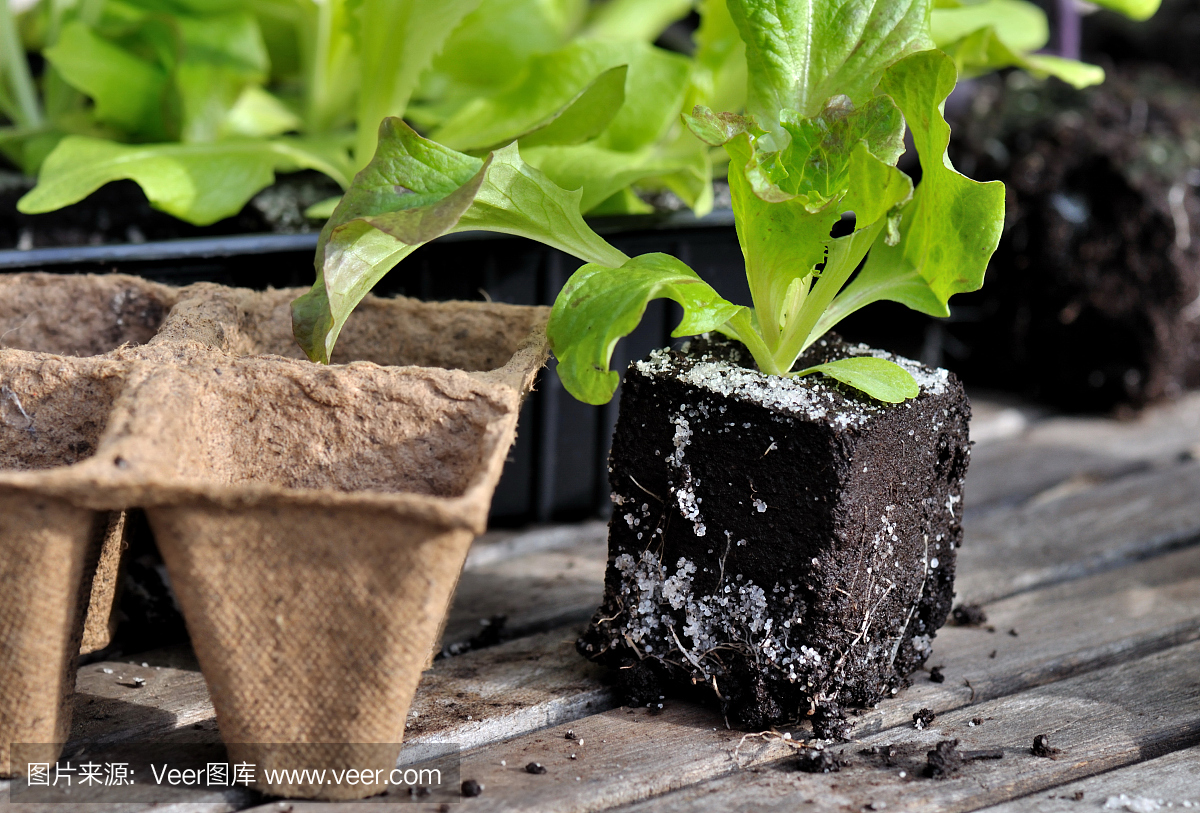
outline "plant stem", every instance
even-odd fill
[[[774,357],[760,333],[755,327],[750,317],[749,309],[744,309],[726,323],[736,336],[747,348],[762,372],[772,375],[784,375],[788,369],[780,369]]]
[[[3,54],[3,69],[11,88],[17,105],[16,114],[18,124],[24,127],[34,128],[42,126],[44,121],[38,101],[36,89],[26,60],[25,53],[8,0],[0,0],[0,50]]]
[[[785,334],[777,351],[777,360],[789,370],[798,357],[828,329],[817,330],[818,323],[872,246],[886,222],[886,218],[882,218],[876,222],[851,234],[834,240],[830,244],[825,267],[815,282],[799,313],[785,325]]]

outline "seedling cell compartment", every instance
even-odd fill
[[[260,292],[203,284],[179,290],[124,276],[15,275],[4,280],[19,304],[26,288],[45,295],[64,314],[62,296],[98,288],[110,306],[136,295],[172,306],[144,345],[123,345],[100,356],[69,356],[6,348],[0,358],[21,422],[4,421],[14,459],[0,476],[0,497],[9,509],[3,540],[6,590],[0,602],[0,634],[8,644],[0,684],[6,687],[0,742],[62,743],[90,573],[113,509],[144,506],[172,577],[231,752],[262,765],[295,752],[281,746],[256,749],[243,744],[400,742],[407,705],[433,649],[470,540],[486,526],[488,504],[514,435],[520,402],[545,358],[544,309],[485,303],[432,303],[370,299],[347,327],[335,364],[325,367],[292,357],[289,303],[298,290]],[[271,787],[271,793],[312,795],[320,789]],[[60,353],[79,347],[48,329]],[[328,758],[362,759],[363,753],[334,749]]]

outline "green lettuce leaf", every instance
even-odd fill
[[[823,333],[854,310],[879,299],[889,299],[934,316],[948,316],[947,300],[955,293],[976,290],[981,286],[988,261],[998,243],[1003,224],[1005,190],[1000,182],[978,183],[954,171],[945,153],[951,132],[941,113],[941,104],[955,85],[956,71],[952,60],[937,50],[912,54],[886,71],[879,89],[893,98],[908,122],[924,173],[911,201],[900,210],[899,239],[892,246],[885,233],[876,241],[860,274],[840,293],[818,324],[817,333]]]
[[[1161,0],[1094,0],[1096,5],[1118,12],[1135,20],[1142,21],[1150,18],[1157,11],[1161,4]]]
[[[1009,47],[991,26],[978,30],[947,46],[944,50],[954,61],[960,73],[967,76],[975,76],[1008,67],[1018,67],[1039,78],[1053,76],[1077,88],[1083,88],[1103,82],[1105,73],[1101,67],[1074,60],[1050,55],[1021,53]]]
[[[809,277],[825,255],[825,243],[829,238],[831,228],[840,218],[840,211],[832,206],[813,213],[800,198],[766,201],[756,191],[746,168],[754,166],[750,134],[743,133],[726,145],[731,158],[728,176],[738,238],[745,261],[747,277],[763,339],[772,351],[776,348],[789,312],[793,312],[798,304],[795,300],[797,284]]]
[[[302,123],[298,116],[273,95],[257,85],[250,85],[244,89],[222,122],[220,133],[221,137],[238,136],[252,138],[271,137],[299,129]]]
[[[377,153],[354,180],[320,235],[316,257],[317,280],[312,289],[293,303],[293,333],[311,359],[328,363],[344,321],[376,282],[415,248],[441,235],[457,231],[482,230],[529,237],[588,261],[618,266],[628,259],[593,232],[579,215],[579,193],[564,191],[521,160],[515,143],[482,159],[458,152],[421,137],[398,118],[387,118],[380,125]]]
[[[565,189],[576,189],[581,191],[580,207],[582,213],[589,213],[616,193],[633,184],[648,178],[692,173],[696,177],[702,177],[707,163],[703,154],[667,156],[649,149],[632,152],[611,150],[591,144],[585,144],[572,147],[550,147],[522,149],[522,153],[528,162],[542,171],[557,185]]]
[[[608,0],[594,8],[590,19],[582,32],[582,36],[600,39],[651,42],[655,41],[670,24],[685,17],[692,8],[693,0]]]
[[[639,324],[649,302],[657,298],[671,298],[684,308],[684,317],[672,336],[688,336],[719,328],[745,308],[727,302],[692,270],[674,257],[658,253],[638,256],[616,267],[588,263],[575,272],[561,291],[553,307],[547,329],[550,345],[559,361],[557,372],[566,389],[576,398],[589,404],[603,404],[610,400],[619,382],[619,374],[609,369],[612,353],[618,340],[632,332]]]
[[[605,70],[587,82],[564,103],[539,119],[547,95],[556,87],[563,90],[574,80],[572,71],[542,71],[563,55],[556,54],[543,60],[535,60],[535,69],[522,85],[512,91],[494,99],[479,99],[461,115],[437,132],[437,140],[461,151],[480,153],[500,147],[519,139],[523,146],[572,145],[592,140],[610,124],[625,101],[628,65],[618,65]],[[454,121],[467,122],[465,129],[454,130]]]
[[[639,42],[577,41],[554,52],[533,57],[521,82],[496,96],[478,98],[464,106],[431,135],[435,140],[460,151],[479,151],[514,140],[550,125],[580,103],[578,116],[589,110],[594,123],[607,116],[609,121],[601,131],[572,133],[570,141],[551,142],[543,138],[538,143],[577,143],[599,135],[598,146],[630,152],[655,142],[674,121],[689,77],[687,59]],[[628,66],[619,98],[613,91],[621,66]]]
[[[344,178],[343,170],[333,162],[323,145],[306,145],[302,140],[251,141],[227,141],[197,144],[163,144],[125,145],[92,137],[70,136],[62,139],[42,164],[37,186],[18,201],[17,210],[27,214],[47,212],[78,202],[106,183],[127,178],[138,183],[153,206],[193,224],[206,225],[238,213],[254,194],[274,182],[275,173],[314,168],[335,178]]]
[[[129,134],[163,138],[166,134],[162,127],[161,115],[168,74],[158,65],[138,57],[95,33],[83,23],[75,20],[64,26],[55,45],[44,50],[45,57],[69,84],[91,97],[94,103],[94,114],[97,120],[114,126]]]
[[[1044,11],[1026,0],[984,0],[984,2],[967,4],[954,8],[934,8],[931,19],[931,34],[935,45],[943,51],[956,42],[969,34],[988,27],[993,28],[997,37],[1011,49],[1021,52],[1033,52],[1045,47],[1049,40],[1049,25]]]
[[[782,125],[792,138],[779,157],[779,167],[786,175],[778,180],[778,186],[787,193],[802,199],[809,211],[817,211],[844,194],[849,182],[850,162],[854,146],[862,142],[868,151],[889,165],[894,165],[904,150],[904,120],[894,102],[888,96],[877,96],[857,110],[844,95],[831,98],[829,105],[815,118],[804,118],[792,111],[783,111]]]
[[[248,85],[266,82],[269,72],[269,62],[266,47],[254,17],[245,11],[208,16],[172,16],[180,44],[174,67],[173,83],[180,99],[181,113],[180,139],[185,142],[213,141],[219,137],[227,115]]]
[[[571,33],[580,23],[586,11],[587,0],[486,0],[464,18],[448,39],[442,52],[435,60],[431,70],[422,81],[422,93],[454,97],[461,105],[461,99],[491,94],[516,82],[532,56],[556,50],[564,45]]]
[[[763,128],[776,131],[782,109],[792,109],[809,118],[818,114],[832,96],[845,95],[857,106],[870,99],[884,70],[903,55],[927,49],[933,45],[928,32],[931,0],[897,0],[881,4],[817,2],[809,0],[729,0],[729,10],[745,44],[750,79],[747,108]]]
[[[366,165],[375,146],[375,124],[386,117],[403,115],[422,73],[427,70],[455,27],[480,4],[479,0],[362,0],[358,15],[362,83],[358,89],[357,120],[359,124],[354,155],[359,165]]]
[[[893,362],[871,356],[859,356],[829,362],[802,370],[793,375],[800,376],[820,373],[861,391],[878,400],[890,403],[899,403],[919,395],[920,389],[912,375],[906,370]]]
[[[591,140],[601,133],[611,122],[625,102],[625,89],[628,65],[621,65],[604,72],[564,108],[556,113],[553,119],[519,136],[522,146],[531,147],[546,145],[577,145]]]
[[[683,110],[690,110],[698,105],[721,111],[741,110],[745,108],[747,91],[747,70],[744,44],[734,23],[725,0],[702,0],[697,4],[701,22],[693,37],[695,44],[691,85]]]

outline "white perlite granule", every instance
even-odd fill
[[[867,399],[839,398],[829,381],[818,375],[795,378],[769,375],[725,360],[714,360],[707,357],[693,363],[690,368],[678,375],[680,381],[721,396],[759,404],[769,409],[814,421],[828,420],[842,428],[862,426],[874,415],[889,407]],[[871,356],[892,361],[912,374],[922,392],[936,396],[945,393],[949,374],[945,369],[932,369],[911,360],[860,344],[846,347],[849,356]],[[675,363],[669,350],[661,349],[653,352],[648,359],[635,363],[636,370],[647,376],[675,372]],[[690,429],[685,423],[683,436],[677,429],[675,443],[677,452],[690,441]]]

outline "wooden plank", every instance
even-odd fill
[[[656,715],[645,709],[618,709],[582,719],[568,726],[560,726],[475,750],[463,756],[462,776],[485,786],[481,797],[464,800],[464,810],[583,813],[628,805],[627,811],[733,811],[864,810],[868,804],[890,810],[970,810],[1128,764],[1195,742],[1200,736],[1200,683],[1193,667],[1200,655],[1200,643],[1192,643],[1138,660],[943,715],[930,730],[908,727],[882,732],[844,749],[855,764],[837,774],[800,774],[791,765],[791,746],[779,739],[755,740],[725,729],[716,713],[678,702]],[[919,777],[926,753],[939,739],[958,737],[966,749],[1002,748],[1002,760],[972,763],[957,776],[940,782]],[[876,767],[873,759],[857,757],[857,748],[894,744],[900,753],[893,768]],[[1049,733],[1065,753],[1057,760],[1034,757],[1028,750],[1035,734]],[[522,768],[531,761],[542,764],[547,772],[536,776]],[[352,806],[322,805],[322,811],[348,813]],[[984,719],[983,725],[969,725],[975,716]]]
[[[968,541],[960,565],[960,592],[997,579],[1009,579],[1007,592],[1014,592],[1012,564],[1028,560],[1042,569],[1033,583],[1018,584],[1015,590],[1084,573],[1148,553],[1137,542],[1136,528],[1155,521],[1169,532],[1148,550],[1161,550],[1188,538],[1187,500],[1194,491],[1194,467],[1182,466],[1184,478],[1161,472],[1143,474],[1081,494],[1024,509],[997,511],[998,520],[968,519]],[[601,684],[581,678],[576,668],[585,664],[570,652],[571,634],[552,633],[526,644],[519,641],[473,654],[453,670],[443,661],[426,677],[414,709],[438,699],[470,700],[445,709],[439,723],[409,728],[415,741],[457,737],[472,744],[588,713],[592,704],[611,702]],[[586,618],[598,603],[604,556],[603,523],[591,523],[579,528],[554,528],[482,539],[471,561],[451,623],[464,633],[495,612],[510,612],[518,629],[530,630],[557,620]],[[193,664],[180,664],[146,655],[149,673],[114,664],[92,664],[81,670],[76,736],[111,741],[155,736],[197,724],[212,728],[212,713],[202,681]],[[1124,653],[1143,652],[1191,636],[1193,627],[1159,607],[1140,617],[1148,626],[1133,628],[1122,618],[1106,640],[1064,639],[1057,663],[1049,650],[1037,656],[1024,649],[1004,655],[1025,653],[1025,668],[1041,674],[1023,678],[1028,684],[1108,662]],[[998,679],[962,672],[986,694],[1013,690]],[[971,630],[945,630],[936,652],[955,652],[954,635],[984,635]],[[504,692],[519,684],[532,692],[526,700],[505,705]],[[119,675],[146,677],[145,688],[119,686]],[[931,683],[905,694],[914,699]],[[947,685],[937,688],[957,693],[964,687]],[[521,676],[520,665],[530,663],[530,674]],[[947,673],[954,675],[955,662],[947,659]],[[454,720],[452,710],[473,720]],[[1022,632],[1023,641],[1034,641],[1033,633]],[[121,666],[109,677],[101,670]],[[1010,644],[1002,630],[995,638]],[[860,722],[865,731],[871,714]],[[541,590],[528,589],[540,580]],[[882,716],[874,725],[889,724]]]
[[[1092,810],[1110,805],[1109,809],[1134,811],[1143,810],[1177,809],[1182,811],[1200,809],[1200,745],[1086,779],[1054,787],[1050,790],[985,809],[980,813],[1021,813],[1032,810],[1042,813],[1077,813],[1081,810]]]
[[[939,633],[930,665],[941,665],[947,682],[935,685],[919,672],[914,685],[894,702],[862,713],[855,724],[862,733],[901,723],[922,706],[944,711],[968,703],[974,690],[976,700],[999,696],[1195,639],[1200,635],[1200,548],[1191,548],[1090,578],[1012,597],[986,606],[995,634],[982,629],[948,627]],[[411,741],[453,741],[474,744],[510,736],[585,715],[612,702],[600,672],[573,652],[574,629],[567,628],[438,662],[422,679],[409,724]],[[77,713],[76,737],[90,736],[105,741],[156,735],[197,722],[208,728],[215,722],[198,672],[168,672],[171,658],[163,656],[164,671],[134,669],[124,664],[92,664],[81,672],[81,690],[107,680],[105,691],[88,690]],[[144,690],[122,686],[119,678],[137,673],[148,680]],[[179,680],[182,697],[166,693],[159,699],[159,681]],[[114,696],[122,705],[96,705],[87,701],[96,696]],[[114,675],[103,675],[103,669],[115,667]]]
[[[993,635],[979,630],[947,628],[937,638],[933,664],[943,664],[951,680],[941,686],[922,682],[902,696],[907,700],[951,709],[971,696],[960,681],[970,679],[978,697],[993,696],[1187,640],[1196,633],[1192,607],[1200,603],[1195,582],[1197,549],[1190,549],[1128,568],[1046,590],[1026,593],[987,607],[1001,631]],[[437,662],[419,687],[412,736],[475,743],[528,730],[589,712],[606,695],[600,683],[584,679],[579,670],[584,662],[570,651],[574,631],[561,631]],[[75,738],[92,737],[103,740],[150,738],[194,724],[213,726],[213,712],[195,665],[181,664],[170,654],[148,653],[149,672],[118,663],[93,663],[81,669]],[[1126,611],[1108,611],[1113,623],[1068,622],[1058,618],[1056,605],[1089,599]],[[1078,543],[1068,528],[1049,553],[1070,564]],[[507,706],[493,706],[516,684],[532,694]],[[435,724],[421,720],[433,703],[453,698]],[[963,582],[984,581],[965,556],[959,575]],[[975,670],[993,648],[999,652],[995,664],[1009,671]],[[146,677],[145,688],[121,686],[121,675]],[[860,724],[879,727],[891,723],[870,711]],[[1006,635],[1007,628],[1019,627],[1019,639]],[[892,714],[912,714],[906,705]]]
[[[607,539],[607,522],[600,520],[590,520],[577,523],[535,526],[519,530],[489,531],[474,541],[464,566],[464,571],[469,572],[494,563],[520,556],[572,548],[589,543],[605,544]]]
[[[1024,406],[973,397],[972,439],[977,441],[967,478],[966,499],[968,514],[1000,506],[1016,506],[1045,495],[1070,491],[1079,492],[1128,474],[1176,464],[1182,456],[1200,457],[1200,393],[1190,393],[1178,401],[1149,408],[1130,421],[1094,416],[1066,416],[1048,417]]]
[[[611,690],[603,681],[603,670],[578,655],[573,649],[579,630],[568,627],[437,662],[423,677],[407,721],[405,737],[406,745],[451,741],[468,748],[569,721],[609,709],[616,703]]]
[[[1088,578],[1020,594],[986,605],[989,628],[946,627],[938,633],[928,667],[941,666],[945,683],[932,683],[924,671],[913,675],[913,686],[877,709],[863,711],[852,723],[858,737],[912,720],[912,714],[924,707],[940,712],[1012,694],[1200,639],[1200,546]]]
[[[1193,643],[1136,661],[940,716],[931,728],[919,731],[910,726],[879,733],[854,745],[834,748],[853,764],[837,773],[816,775],[797,772],[789,759],[754,773],[741,770],[629,810],[663,811],[700,810],[722,811],[803,809],[816,811],[864,809],[966,811],[1040,791],[1080,777],[1093,775],[1195,742],[1200,736],[1200,687],[1194,668],[1200,645]],[[957,738],[965,750],[1001,749],[1003,759],[968,763],[957,776],[938,781],[923,777],[927,753],[938,741]],[[1062,752],[1057,759],[1037,758],[1029,752],[1034,736],[1045,733]],[[892,746],[898,753],[889,766],[877,757],[864,757],[859,752],[877,746]]]
[[[81,666],[77,675],[71,742],[87,741],[97,743],[154,741],[167,733],[179,730],[208,731],[216,739],[214,713],[204,681],[189,647],[175,647],[142,654],[137,661],[102,661]]]
[[[567,627],[437,662],[422,678],[406,726],[406,742],[414,743],[454,741],[468,746],[489,742],[595,713],[613,706],[612,690],[603,682],[603,670],[573,652],[579,628]],[[72,744],[153,741],[175,737],[204,741],[218,741],[215,714],[202,677],[189,650],[183,648],[144,654],[145,668],[138,663],[107,661],[83,666],[78,677]]]
[[[964,601],[987,602],[1025,590],[1083,576],[1200,541],[1200,511],[1196,511],[1196,494],[1200,493],[1200,462],[1188,462],[1166,469],[1132,475],[1081,493],[1029,507],[998,510],[966,522],[963,547],[959,552],[956,592]]]
[[[593,525],[585,525],[577,535],[573,532],[560,534],[566,538],[576,537],[572,545],[558,549],[540,550],[475,566],[462,573],[443,635],[443,651],[461,648],[482,631],[481,623],[502,614],[506,619],[502,633],[508,637],[524,636],[570,624],[581,624],[587,622],[602,600],[604,571],[607,557],[607,533],[595,533]]]

